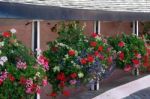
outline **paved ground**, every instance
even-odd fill
[[[91,91],[87,88],[89,87],[83,86],[82,86],[79,88],[74,89],[72,88],[70,89],[71,95],[69,97],[65,97],[61,95],[56,98],[59,99],[91,99],[101,94],[102,93],[106,92],[106,91],[121,85],[137,79],[146,75],[146,74],[138,76],[139,77],[135,76],[134,76],[129,73],[127,73],[121,70],[115,70],[111,76],[107,79],[101,82],[100,84],[101,86],[100,85],[100,90],[98,91]],[[136,94],[136,93],[130,96],[125,98],[126,99],[150,99],[150,97],[148,98],[131,98],[133,97],[137,97]],[[44,94],[42,94],[41,97],[41,99],[50,99],[52,98],[48,97]],[[150,88],[146,89],[145,88],[144,94],[141,96],[144,96],[147,91],[148,94],[147,90],[149,90],[150,92]],[[138,95],[140,94],[137,91]],[[147,95],[146,97],[148,97]],[[142,91],[143,93],[143,90]]]
[[[150,87],[145,89],[144,89],[132,94],[130,96],[123,98],[126,99],[150,99]]]

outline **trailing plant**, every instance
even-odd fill
[[[138,67],[143,66],[143,56],[145,55],[146,51],[145,45],[143,40],[138,37],[135,35],[130,35],[122,34],[122,36],[117,36],[113,38],[114,37],[109,37],[109,40],[108,41],[111,46],[113,46],[114,50],[116,50],[117,54],[117,58],[116,61],[117,67],[122,68],[126,71],[129,71],[135,68],[140,68]]]
[[[107,40],[105,39],[101,36],[94,33],[93,33],[91,37],[86,37],[83,33],[83,29],[81,25],[77,22],[71,22],[63,24],[62,24],[58,33],[59,33],[59,37],[54,41],[48,43],[49,49],[42,53],[47,59],[49,64],[49,68],[47,72],[48,78],[49,83],[52,85],[52,93],[50,93],[50,96],[56,97],[58,95],[57,94],[61,93],[66,96],[70,95],[68,90],[64,90],[64,87],[74,86],[74,87],[81,84],[85,84],[91,80],[92,79],[102,79],[106,77],[113,68],[115,64],[114,61],[115,57],[113,56],[114,54],[112,47],[107,44]]]
[[[43,67],[36,63],[36,60],[32,54],[32,52],[28,49],[20,42],[17,40],[15,35],[16,31],[15,29],[10,29],[12,30],[0,33],[0,97],[3,99],[34,99],[34,97],[36,93],[40,93],[40,86],[42,85],[42,81],[46,80],[45,79],[45,72]]]

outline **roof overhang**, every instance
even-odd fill
[[[150,13],[146,12],[136,12],[112,11],[98,10],[80,9],[68,8],[52,6],[35,5],[29,4],[12,3],[8,2],[0,2],[0,18],[5,18],[22,19],[32,19],[49,20],[102,20],[109,21],[126,20],[131,21],[136,20],[140,20],[144,21],[146,20],[150,20]]]

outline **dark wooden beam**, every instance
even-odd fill
[[[50,6],[35,5],[27,4],[12,3],[6,2],[0,2],[0,18],[5,18],[30,19],[36,19],[53,20],[95,20],[112,21],[116,21],[125,20],[130,21],[139,20],[143,21],[150,20],[150,13],[138,12],[125,12],[111,11],[97,10],[79,9],[66,8]]]

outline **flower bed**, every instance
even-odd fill
[[[31,51],[26,48],[22,43],[17,40],[15,35],[16,31],[15,29],[10,29],[12,30],[0,33],[0,98],[3,99],[34,99],[35,94],[38,93],[39,95],[40,91],[40,86],[43,84],[44,84],[45,78],[45,71],[43,67],[36,63],[36,60],[33,55]],[[43,83],[42,82],[43,80]]]

